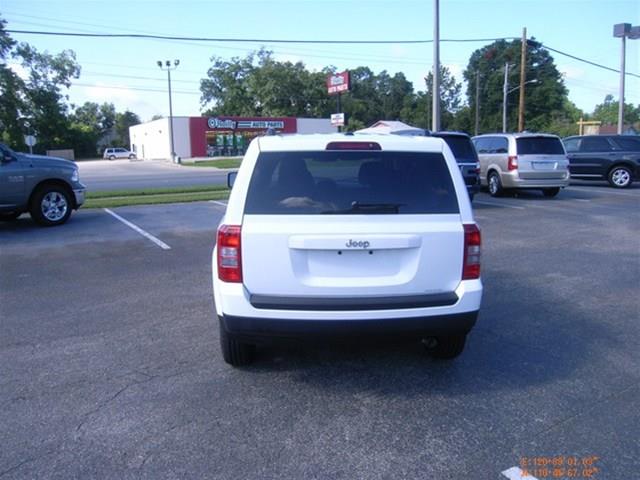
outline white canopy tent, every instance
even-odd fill
[[[421,136],[425,135],[425,130],[404,123],[400,121],[394,121],[380,120],[369,127],[364,129],[358,130],[354,133],[375,134],[393,134],[398,135]]]

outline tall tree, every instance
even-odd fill
[[[115,120],[115,133],[116,135],[114,143],[115,144],[129,148],[130,144],[129,127],[142,123],[138,115],[128,110],[124,112],[122,113],[116,113]]]
[[[8,66],[7,61],[10,57],[16,43],[5,30],[6,21],[0,18],[0,95],[1,99],[0,104],[0,141],[15,147],[23,143],[22,136],[26,131],[21,123],[20,118],[25,108],[24,93],[24,81]]]
[[[619,101],[615,101],[613,95],[607,95],[602,103],[595,106],[593,114],[591,116],[593,120],[598,120],[602,122],[606,125],[617,125],[618,117]],[[636,107],[632,104],[625,102],[624,105],[624,124],[634,124],[640,122],[640,104]]]
[[[455,78],[446,66],[440,65],[440,94],[441,130],[446,130],[453,129],[455,116],[462,106],[461,92],[462,86]],[[412,124],[421,128],[432,129],[432,113],[433,75],[430,71],[425,79],[426,92],[418,92],[410,108],[403,111],[405,118]]]
[[[468,105],[474,108],[476,97],[475,81],[478,74],[480,79],[480,132],[500,131],[502,127],[502,104],[504,72],[506,62],[510,65],[508,80],[509,90],[518,86],[521,40],[508,41],[498,40],[473,52],[463,75],[467,82],[467,91]],[[526,86],[525,109],[525,129],[543,131],[553,118],[564,110],[567,90],[551,55],[536,40],[529,40],[526,64],[526,79],[537,81]],[[507,98],[508,130],[514,130],[517,124],[518,94],[514,91]]]

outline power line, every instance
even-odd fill
[[[224,43],[263,43],[286,44],[358,44],[362,45],[371,44],[426,44],[433,43],[433,39],[407,40],[312,40],[290,39],[264,39],[197,37],[179,36],[152,34],[118,34],[96,33],[64,32],[25,30],[12,30],[5,30],[10,33],[55,36],[64,36],[90,38],[120,38],[143,39]],[[594,62],[548,46],[533,40],[528,40],[531,44],[573,59],[611,72],[620,73],[617,69]],[[447,43],[458,43],[487,42],[501,40],[519,40],[519,37],[501,37],[497,38],[459,39],[441,39],[440,42]],[[625,74],[640,79],[640,75],[630,72]]]
[[[540,42],[534,41],[529,40],[529,44],[530,43],[536,46],[539,46],[547,50],[554,52],[572,59],[616,73],[620,73],[620,70],[597,63],[559,50],[555,49],[544,44]],[[625,72],[627,75],[635,77],[640,78],[640,75],[633,73],[629,72]]]
[[[177,36],[153,34],[122,34],[92,33],[68,32],[35,31],[29,30],[16,30],[12,29],[5,32],[12,33],[57,36],[85,37],[98,38],[118,38],[151,39],[209,42],[268,43],[303,44],[426,44],[433,43],[433,39],[409,40],[312,40],[290,39],[251,39],[200,37]],[[500,40],[514,40],[518,37],[503,37],[501,38],[461,39],[441,39],[440,42],[484,42]]]

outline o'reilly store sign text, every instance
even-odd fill
[[[240,129],[266,129],[270,128],[277,129],[284,129],[284,121],[247,120],[242,120],[236,121],[229,119],[221,119],[216,117],[208,118],[208,127],[211,129],[229,129],[233,130]]]

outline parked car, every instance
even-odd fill
[[[29,212],[33,220],[44,226],[53,226],[65,223],[71,215],[71,211],[77,209],[84,203],[85,187],[79,180],[78,168],[74,162],[65,159],[38,155],[33,155],[15,152],[5,145],[0,143],[0,220],[4,221],[15,220],[24,212]]]
[[[477,136],[472,138],[480,161],[480,180],[482,185],[488,187],[489,193],[493,196],[499,196],[507,189],[540,189],[546,197],[556,196],[562,188],[568,186],[570,178],[568,167],[569,163],[562,142],[556,135],[524,133],[497,133]]]
[[[451,150],[457,162],[464,179],[470,199],[473,200],[474,195],[480,190],[480,179],[479,181],[480,166],[477,153],[469,135],[461,132],[436,132],[431,134],[432,136],[442,138],[447,144]]]
[[[124,148],[106,148],[104,152],[103,157],[105,159],[113,160],[118,159],[136,159],[136,154]]]
[[[390,135],[327,135],[258,136],[249,146],[235,179],[225,214],[217,231],[217,242],[212,255],[213,292],[220,329],[220,341],[224,360],[233,366],[250,363],[256,345],[273,338],[299,336],[352,338],[356,341],[366,334],[390,335],[401,334],[423,340],[431,355],[440,358],[452,358],[462,353],[466,336],[476,321],[482,294],[480,274],[480,236],[456,161],[441,139]]]
[[[589,135],[587,136],[572,136],[563,140],[570,164],[571,177],[587,180],[607,180],[612,187],[619,188],[625,188],[630,186],[634,179],[640,178],[640,137],[617,135]]]

